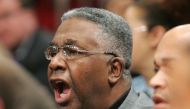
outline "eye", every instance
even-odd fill
[[[75,47],[70,47],[72,46],[69,47],[67,46],[63,48],[64,54],[68,56],[75,56],[79,54],[78,49]]]
[[[159,67],[157,66],[154,67],[154,71],[156,74],[159,70]]]
[[[54,46],[50,46],[47,50],[49,56],[53,57],[57,54],[59,50],[58,51],[58,47]]]

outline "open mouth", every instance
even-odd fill
[[[69,84],[62,80],[51,80],[50,82],[54,90],[54,94],[56,102],[59,104],[64,104],[68,102],[71,96],[71,89],[69,85]]]

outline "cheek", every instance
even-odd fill
[[[190,101],[190,86],[189,82],[190,78],[188,75],[182,75],[184,74],[180,75],[183,76],[177,80],[176,83],[176,91],[178,91],[178,95],[177,93],[179,99],[183,99],[183,102],[181,103],[188,101]],[[180,102],[179,100],[178,102]],[[181,105],[183,105],[182,103]]]
[[[25,31],[23,28],[22,24],[20,24],[16,22],[10,22],[10,25],[7,27],[5,29],[4,35],[10,38],[8,39],[14,41],[15,40],[19,40],[23,38]]]
[[[187,65],[185,64],[180,65],[182,66],[178,65],[179,66],[175,65],[175,68],[171,68],[173,69],[169,75],[167,75],[171,77],[169,78],[170,90],[171,93],[169,94],[172,96],[171,101],[172,99],[172,104],[177,107],[178,106],[182,106],[188,104],[189,104],[190,98],[190,87],[189,85],[190,81],[190,77],[189,72],[190,74],[189,70],[190,71],[188,67],[184,65]],[[186,102],[187,100],[188,102],[188,103]]]
[[[180,88],[180,86],[175,87],[174,85],[175,88],[173,88],[172,93],[170,93],[172,97],[171,100],[172,101],[171,104],[172,106],[177,107],[179,107],[175,109],[186,109],[181,107],[184,106],[190,106],[189,103],[190,99],[190,95],[189,91],[190,93],[190,88],[187,87],[190,87],[186,85],[182,86],[182,84]]]
[[[107,74],[105,68],[106,66],[97,60],[92,60],[86,61],[80,60],[82,61],[75,62],[75,64],[72,64],[71,72],[71,76],[73,83],[74,84],[77,91],[82,94],[87,94],[85,93],[92,94],[99,89],[102,89],[103,86],[104,88],[107,82]]]
[[[20,22],[20,19],[17,18],[16,19],[12,19],[7,22],[9,25],[8,27],[13,31],[15,29],[17,30],[18,28],[22,28],[20,26],[22,26],[20,23],[22,22]],[[20,24],[20,25],[19,24]]]

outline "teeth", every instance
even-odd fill
[[[56,84],[61,83],[63,82],[61,81],[55,81]]]
[[[64,93],[63,93],[59,95],[62,97],[64,97]]]

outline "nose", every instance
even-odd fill
[[[155,74],[153,78],[152,76],[152,79],[150,81],[150,85],[155,91],[157,89],[166,87],[166,81],[164,72],[160,71],[159,70],[156,74],[156,76]]]
[[[58,53],[56,56],[52,57],[52,58],[48,66],[48,76],[49,78],[52,74],[57,72],[57,73],[61,71],[62,72],[64,72],[67,68],[68,66],[64,58],[63,57],[62,55],[61,57],[61,53]]]

